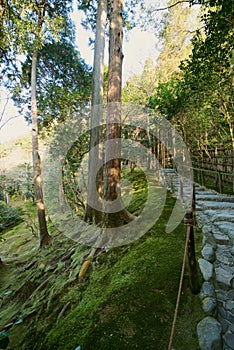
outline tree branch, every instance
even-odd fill
[[[177,5],[181,3],[191,3],[191,0],[178,0],[177,2],[171,5],[167,6],[163,8],[158,8],[151,11],[153,14],[153,12],[164,11],[172,8]],[[193,5],[200,5],[200,3],[196,2],[197,3],[193,3]]]
[[[0,132],[1,130],[9,121],[18,117],[19,117],[19,115],[15,115],[15,116],[9,118],[4,122],[3,122],[1,126],[0,124]]]
[[[192,34],[196,33],[196,32],[201,30],[207,27],[204,25],[204,26],[202,26],[199,28],[195,30],[189,30],[183,31],[190,34]]]
[[[7,117],[5,121],[4,119],[4,115],[6,111],[8,104],[11,98],[11,93],[6,93],[6,97],[5,99],[4,97],[5,101],[3,105],[2,110],[0,113],[0,131],[1,131],[3,127],[11,121],[11,120],[16,118],[19,117],[19,114],[14,116],[12,116],[8,118]]]
[[[4,106],[3,104],[2,110],[0,114],[0,122],[2,122],[6,109],[10,99],[11,99],[10,94],[11,93],[7,94],[6,92],[6,98],[2,98],[5,100]]]

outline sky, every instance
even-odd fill
[[[144,64],[147,58],[151,58],[156,61],[161,48],[158,37],[153,33],[149,31],[142,31],[138,28],[134,28],[124,37],[123,50],[124,55],[123,64],[123,82],[125,82],[131,75],[135,74],[139,74],[143,71]],[[84,29],[80,23],[82,18],[82,16],[78,11],[74,11],[72,18],[76,25],[76,43],[81,54],[81,56],[89,65],[93,65],[93,50],[88,46],[89,36],[93,37],[92,33],[84,30]],[[105,64],[107,64],[108,56],[108,49],[106,44],[105,60]]]
[[[125,83],[130,76],[134,74],[139,74],[142,72],[146,59],[151,58],[155,63],[160,51],[160,44],[158,38],[151,32],[144,32],[137,28],[135,28],[128,33],[127,38],[124,39],[123,48],[124,55],[123,66],[123,82]],[[7,92],[3,89],[1,89],[0,94],[0,145],[9,140],[17,138],[31,132],[30,128],[25,121],[23,116],[18,116],[10,121],[1,129],[2,122],[7,119],[17,115],[17,110],[13,105],[12,100],[8,102],[7,107],[4,113],[3,120],[1,118],[7,96]],[[80,23],[82,16],[78,11],[74,11],[72,17],[73,20],[76,26],[76,43],[83,59],[85,59],[87,64],[92,65],[93,63],[93,50],[88,45],[90,32],[84,30]],[[106,47],[106,64],[108,59],[107,50],[107,44]]]
[[[19,137],[27,134],[30,133],[30,128],[25,121],[24,117],[23,116],[19,116],[17,110],[14,105],[12,101],[8,99],[8,94],[5,88],[1,88],[0,93],[0,144],[2,144],[9,140],[18,138]],[[7,103],[7,106],[4,110],[4,107]],[[9,120],[6,124],[4,123]],[[4,126],[2,125],[5,124]]]

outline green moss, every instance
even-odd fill
[[[184,227],[182,223],[172,234],[165,234],[165,226],[174,202],[173,198],[169,197],[160,220],[160,225],[155,225],[146,236],[128,246],[116,248],[101,256],[93,266],[93,270],[88,280],[88,284],[81,301],[74,305],[72,311],[47,334],[46,341],[41,343],[38,349],[42,349],[47,345],[49,349],[73,349],[79,344],[82,349],[133,349],[137,348],[152,349],[166,349],[168,345],[176,300],[183,255],[184,241]],[[185,280],[175,341],[181,349],[199,349],[196,334],[196,324],[203,315],[198,298],[192,295],[188,287],[188,281]],[[191,310],[195,317],[191,317]]]
[[[159,219],[155,224],[144,236],[128,245],[111,249],[107,252],[94,259],[82,283],[78,283],[77,277],[83,258],[91,250],[87,247],[77,246],[71,257],[67,260],[62,259],[75,243],[62,236],[57,236],[51,249],[40,251],[32,251],[25,261],[16,273],[11,267],[8,282],[14,285],[14,293],[13,304],[18,306],[22,298],[25,280],[37,286],[49,277],[48,283],[30,301],[25,309],[21,311],[21,316],[25,315],[23,323],[14,328],[9,349],[20,350],[34,349],[39,350],[74,350],[79,344],[82,350],[143,349],[167,349],[169,341],[181,271],[185,240],[185,228],[183,222],[170,234],[165,233],[166,225],[176,200],[168,194],[163,211]],[[174,341],[174,348],[182,350],[194,350],[199,349],[196,333],[196,323],[204,317],[198,297],[192,295],[188,286],[188,273],[186,269]],[[144,176],[136,171],[135,174],[127,174],[131,179],[136,191],[130,204],[133,213],[140,209],[135,203],[139,201],[144,204],[146,193]],[[197,230],[196,237],[196,248],[199,253],[201,246],[201,234]],[[3,318],[8,317],[11,313],[10,299],[4,305],[6,311]],[[58,320],[58,315],[69,302],[69,308]],[[2,291],[6,290],[7,274],[2,279],[3,287]],[[23,245],[30,247],[30,242]],[[35,264],[29,269],[31,263]],[[14,232],[15,238],[18,232]],[[35,314],[31,314],[35,309]]]

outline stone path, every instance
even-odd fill
[[[208,316],[198,324],[198,332],[199,342],[201,350],[234,350],[234,196],[223,195],[207,189],[196,184],[195,190],[196,198],[196,220],[198,227],[202,228],[203,236],[203,241],[202,258],[198,260],[199,264],[204,280],[200,294],[203,309]],[[181,194],[181,182],[178,176],[173,169],[165,169],[161,177],[162,184],[166,179],[166,184],[169,190],[171,189],[171,178],[173,183],[173,188],[177,196]]]

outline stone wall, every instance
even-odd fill
[[[230,196],[223,196],[210,191],[205,191],[200,188],[200,196],[197,189],[197,223],[201,228],[204,236],[202,254],[203,258],[199,259],[200,268],[203,275],[204,281],[200,294],[202,302],[203,309],[209,316],[198,325],[198,333],[201,350],[217,349],[230,350],[234,350],[234,197]],[[202,332],[205,328],[210,338],[210,343],[204,342],[204,333],[202,338]]]
[[[196,187],[196,218],[197,226],[200,227],[203,233],[203,239],[202,258],[198,260],[204,281],[200,293],[201,300],[203,309],[207,316],[197,324],[197,332],[201,350],[234,350],[234,196],[222,195],[218,193],[204,188],[197,184]],[[176,172],[172,169],[164,169],[160,176],[162,184],[166,185],[169,190],[174,191],[177,198],[181,193],[181,182]]]

